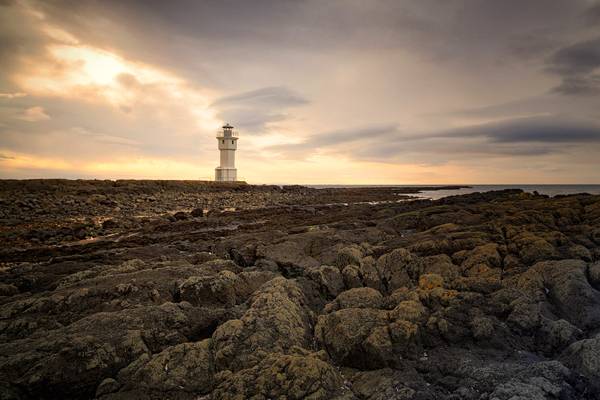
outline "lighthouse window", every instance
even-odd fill
[[[222,140],[223,145],[224,144],[224,140]]]
[[[232,144],[234,144],[234,141],[232,139]]]

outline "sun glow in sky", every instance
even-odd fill
[[[600,58],[594,56],[600,48],[599,5],[585,0],[522,3],[454,0],[441,9],[428,2],[378,0],[371,4],[332,0],[326,7],[319,1],[238,3],[168,2],[77,2],[22,0],[0,4],[0,178],[58,177],[190,179],[212,179],[218,157],[214,133],[226,121],[236,126],[241,135],[237,157],[239,176],[253,183],[431,184],[436,183],[598,183],[600,139]]]

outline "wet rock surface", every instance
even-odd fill
[[[0,254],[0,399],[372,399],[599,399],[600,390],[600,196],[575,195],[550,198],[514,190],[473,194],[442,199],[398,202],[406,192],[392,188],[362,190],[259,187],[140,182],[4,181],[2,193],[3,243]],[[86,226],[72,225],[79,217],[90,220]],[[213,207],[199,204],[210,197]],[[54,234],[30,234],[41,229]],[[71,230],[57,235],[66,225]]]

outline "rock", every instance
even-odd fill
[[[96,391],[96,397],[98,398],[106,394],[113,393],[117,391],[118,391],[121,386],[115,379],[111,378],[106,378],[101,382]]]
[[[426,321],[428,315],[427,308],[423,306],[421,302],[417,300],[404,300],[399,303],[389,314],[391,319],[398,320],[403,320],[417,323]]]
[[[413,280],[417,279],[422,269],[422,265],[419,259],[404,248],[400,248],[380,257],[377,261],[377,270],[386,290],[391,291],[400,287],[405,286],[410,287],[414,286]]]
[[[308,312],[304,307],[306,301],[300,288],[296,283],[284,278],[278,277],[268,282],[257,292],[251,297],[248,311],[239,319],[230,320],[219,326],[212,336],[213,342],[215,366],[217,371],[228,370],[236,371],[254,366],[269,354],[274,352],[287,353],[294,346],[307,348],[309,342],[310,320]]]
[[[461,266],[464,270],[468,270],[480,264],[483,264],[496,269],[502,265],[502,258],[498,251],[498,245],[495,243],[490,243],[484,245],[478,246],[466,253],[464,261],[462,261]]]
[[[17,287],[12,284],[8,284],[0,283],[0,296],[12,296],[19,293],[19,291]]]
[[[587,266],[583,261],[577,260],[562,260],[560,261],[549,261],[538,264],[533,268],[538,271],[543,278],[544,284],[548,291],[548,295],[549,299],[558,310],[560,316],[578,327],[583,329],[600,327],[600,292],[591,287],[586,275]]]
[[[458,266],[452,263],[452,259],[448,255],[444,254],[439,254],[441,255],[430,256],[423,258],[423,273],[430,274],[437,274],[441,276],[446,281],[451,281],[455,279],[459,274]]]
[[[179,296],[183,301],[187,301],[194,305],[204,306],[213,305],[231,307],[236,304],[236,299],[235,284],[237,280],[236,274],[230,271],[220,271],[217,275],[211,276],[194,276],[189,278],[179,286]]]
[[[493,321],[489,318],[485,317],[475,317],[471,322],[471,326],[474,337],[479,340],[483,340],[488,339],[492,337],[494,332],[494,325]]]
[[[102,222],[102,228],[106,230],[109,230],[119,228],[120,224],[116,221],[113,219],[108,219]]]
[[[363,253],[362,249],[358,246],[348,246],[342,248],[338,250],[335,262],[335,265],[341,268],[343,268],[348,265],[358,265],[363,257]]]
[[[348,265],[342,269],[342,275],[344,283],[347,288],[358,288],[363,286],[361,276],[360,267],[353,265]]]
[[[191,216],[195,218],[202,217],[204,216],[204,209],[202,208],[194,208],[190,213]]]
[[[586,261],[592,261],[593,258],[591,253],[590,252],[585,246],[581,245],[574,245],[570,247],[569,246],[568,252],[570,257],[580,259]]]
[[[323,265],[318,267],[312,267],[307,271],[307,275],[321,287],[321,291],[326,297],[333,298],[345,289],[345,287],[342,275],[337,267]]]
[[[247,271],[237,274],[227,270],[224,270],[215,275],[192,276],[179,285],[179,298],[196,306],[213,306],[232,307],[243,302],[255,291],[263,284],[274,277],[275,275],[268,271]]]
[[[490,395],[490,399],[507,400],[517,400],[522,399],[543,400],[560,398],[568,393],[568,385],[564,382],[569,375],[568,369],[560,363],[555,361],[538,363],[528,370],[504,383],[498,385]]]
[[[121,391],[126,392],[138,389],[150,389],[160,392],[167,392],[180,391],[204,394],[211,392],[214,382],[214,370],[210,348],[210,338],[199,342],[191,343],[184,343],[170,347],[138,364],[119,375],[119,379],[124,383]]]
[[[393,399],[396,400],[409,400],[414,398],[416,391],[411,388],[406,386],[406,379],[404,375],[399,372],[388,368],[375,370],[359,372],[352,377],[352,390],[360,399],[381,400]]]
[[[300,245],[293,241],[286,241],[275,245],[263,246],[258,246],[256,250],[257,258],[264,258],[269,259],[277,263],[280,267],[293,273],[296,273],[312,267],[317,267],[321,264],[317,260],[312,257],[308,256]]]
[[[373,309],[381,308],[383,304],[383,297],[379,291],[371,288],[355,288],[348,290],[341,293],[331,302],[325,306],[324,311],[328,313],[341,309],[350,308],[375,308]]]
[[[593,263],[588,266],[588,274],[590,283],[597,289],[595,290],[600,290],[600,261],[596,261],[598,262]]]
[[[525,300],[520,299],[512,304],[512,311],[508,317],[507,322],[519,331],[533,331],[539,327],[542,319],[540,305],[536,303],[530,303]]]
[[[519,254],[523,261],[528,264],[533,264],[539,261],[554,259],[558,258],[559,254],[553,246],[545,240],[541,238],[537,238],[534,236],[531,235],[527,236],[522,236],[520,239],[521,243],[520,247]]]
[[[443,287],[444,283],[443,279],[440,275],[436,274],[424,274],[419,277],[418,285],[420,289],[425,290],[431,290],[437,287]]]
[[[211,398],[215,400],[260,398],[265,399],[287,399],[292,400],[311,399],[315,400],[342,399],[351,392],[344,385],[344,380],[335,368],[326,362],[312,355],[293,355],[271,354],[254,367],[231,374],[227,374],[213,393]]]
[[[596,390],[600,390],[600,335],[596,335],[596,337],[588,339],[581,340],[571,344],[560,356],[560,361],[587,377]]]
[[[583,332],[579,329],[564,319],[554,321],[552,320],[544,319],[538,332],[537,333],[536,343],[539,349],[546,354],[551,355],[561,351],[566,347],[577,340],[582,336]]]
[[[181,211],[175,213],[171,216],[175,219],[174,220],[178,221],[187,220],[189,216],[188,213]]]
[[[315,329],[315,337],[320,344],[336,362],[350,367],[371,369],[384,366],[390,354],[386,352],[389,340],[385,337],[385,330],[376,330],[376,328],[387,328],[388,320],[386,311],[361,308],[348,308],[324,315],[319,316]],[[373,333],[374,337],[369,338]]]

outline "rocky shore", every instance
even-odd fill
[[[549,197],[512,190],[456,196],[435,201],[409,199],[415,188],[314,189],[301,187],[202,184],[191,182],[115,181],[0,181],[0,399],[372,399],[494,399],[600,399],[600,196],[580,195]]]

